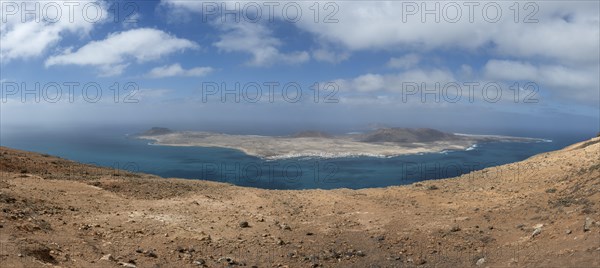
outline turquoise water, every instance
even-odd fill
[[[246,155],[240,151],[221,148],[177,147],[149,145],[147,141],[129,138],[126,134],[114,130],[105,133],[77,133],[44,132],[43,134],[28,133],[3,133],[0,142],[2,146],[54,155],[80,162],[153,174],[165,177],[175,177],[226,182],[238,185],[270,189],[320,189],[349,188],[354,189],[408,184],[419,181],[451,177],[488,167],[522,160],[539,153],[558,149],[584,138],[572,137],[554,138],[553,142],[509,143],[480,143],[474,150],[399,156],[390,158],[355,157],[331,159],[306,158],[269,161]]]

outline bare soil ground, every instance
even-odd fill
[[[254,267],[600,267],[600,137],[554,152],[537,155],[524,161],[478,171],[456,178],[423,182],[405,186],[357,190],[348,189],[287,191],[254,189],[213,182],[163,178],[81,164],[51,156],[0,147],[0,267],[7,267]]]

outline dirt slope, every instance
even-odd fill
[[[50,156],[0,147],[0,267],[219,267],[223,266],[294,267],[600,267],[600,137],[558,151],[535,156],[522,162],[491,168],[450,179],[424,182],[406,186],[359,190],[336,190],[276,191],[246,188],[211,182],[161,178],[80,164]]]

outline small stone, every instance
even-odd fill
[[[145,252],[146,256],[154,258],[157,258],[157,254],[155,253],[151,250]]]
[[[437,190],[440,188],[435,185],[431,185],[426,188],[429,190]]]
[[[119,265],[129,268],[134,268],[138,267],[136,265],[131,263],[126,263],[122,262],[118,264],[121,264]]]
[[[476,265],[479,266],[483,265],[485,262],[485,258],[481,258],[477,260]]]
[[[111,254],[107,254],[100,258],[100,260],[110,261],[114,261],[114,259],[112,255]]]
[[[315,234],[311,232],[307,232],[306,234],[307,236],[311,236]]]
[[[138,253],[143,253],[143,249],[139,248],[138,249],[137,248],[135,252]]]
[[[241,221],[239,224],[240,227],[243,228],[247,228],[249,227],[249,223],[246,221]]]
[[[217,262],[221,262],[224,261],[228,263],[230,265],[234,265],[238,263],[232,258],[230,257],[220,257],[217,261]]]
[[[203,265],[207,262],[203,259],[198,259],[194,261],[194,264],[199,265]]]
[[[536,228],[533,232],[531,236],[534,237],[540,234],[541,234],[542,230],[542,228]]]
[[[588,217],[587,217],[584,224],[584,232],[590,231],[590,229],[592,225],[593,221]]]
[[[573,232],[569,229],[567,229],[566,232],[566,234],[570,234]]]
[[[457,232],[461,230],[461,228],[457,225],[453,226],[452,226],[450,230],[452,232]]]
[[[16,255],[19,257],[23,257],[23,254],[20,253]]]

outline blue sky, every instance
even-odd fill
[[[2,93],[1,121],[4,128],[24,126],[62,126],[84,124],[98,125],[117,124],[143,126],[160,125],[183,129],[201,129],[259,133],[276,129],[282,132],[311,128],[335,131],[347,131],[378,126],[430,127],[459,132],[496,133],[500,134],[567,132],[596,133],[600,127],[600,42],[599,3],[594,1],[510,2],[462,2],[408,1],[278,2],[211,2],[191,1],[81,2],[71,7],[60,1],[40,1],[34,15],[22,14],[36,6],[3,0],[0,46]],[[248,101],[240,91],[240,102],[222,100],[222,88],[209,94],[206,85],[215,84],[234,90],[236,82],[243,86],[261,84],[259,101]],[[102,96],[92,101],[83,97],[82,85],[97,84]],[[282,90],[288,85],[300,85],[302,96],[295,101],[295,94]],[[267,84],[278,83],[270,100]],[[65,84],[80,83],[70,95]],[[225,14],[223,7],[237,14],[239,21]],[[40,83],[40,92],[25,94],[25,88],[31,90]],[[469,99],[467,84],[476,85]],[[456,98],[456,85],[460,85],[461,99]],[[62,95],[58,96],[56,84],[61,86]],[[309,89],[316,83],[320,84],[318,90]],[[273,17],[266,15],[272,6]],[[115,89],[120,93],[115,102]],[[427,88],[431,94],[422,96]],[[320,93],[315,102],[315,91]]]

